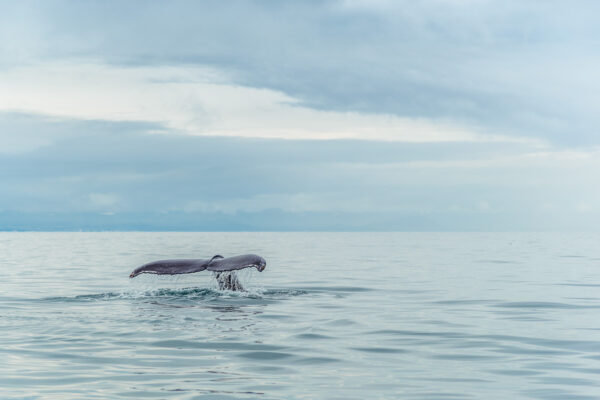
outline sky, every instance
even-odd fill
[[[600,3],[595,1],[369,0],[283,2],[279,1],[0,1],[0,230],[389,230],[396,231],[598,230],[600,223],[600,37]]]

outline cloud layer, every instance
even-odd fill
[[[56,214],[61,216],[56,224],[77,227],[66,215],[74,212],[86,229],[163,227],[193,229],[311,229],[455,229],[517,229],[591,227],[599,218],[600,188],[587,186],[600,170],[600,151],[547,151],[519,143],[464,143],[460,142],[414,143],[350,140],[292,140],[162,134],[148,134],[162,127],[143,123],[43,119],[21,114],[3,114],[0,125],[21,126],[21,133],[42,126],[60,134],[52,143],[35,146],[17,153],[0,154],[0,178],[3,183],[0,193],[0,215],[10,227],[19,228],[13,212],[37,215]]]
[[[167,6],[153,2],[89,2],[65,1],[4,3],[0,19],[0,64],[7,68],[57,60],[82,60],[128,66],[200,66],[213,68],[242,86],[269,89],[317,110],[383,114],[477,127],[490,134],[540,138],[567,145],[598,144],[598,116],[593,105],[597,103],[600,84],[596,39],[600,33],[595,17],[600,11],[600,4],[591,0],[576,3],[524,1],[502,4],[487,0],[457,1],[430,0],[405,2],[367,1],[256,2],[178,1]]]
[[[267,2],[261,1],[90,2],[51,0],[0,3],[0,229],[457,229],[592,229],[600,223],[599,155],[599,74],[597,2],[529,1],[502,3],[484,0]]]
[[[421,118],[404,118],[392,115],[317,110],[299,105],[298,100],[272,90],[237,86],[211,70],[187,67],[117,67],[105,65],[74,63],[47,63],[5,71],[0,77],[0,86],[4,88],[0,95],[0,110],[5,110],[68,118],[120,121],[140,121],[161,124],[163,128],[153,133],[177,132],[186,134],[295,139],[335,139],[346,138],[414,142],[463,141],[520,141],[516,138],[498,135],[482,135],[472,129],[454,124],[431,121]]]

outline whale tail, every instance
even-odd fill
[[[133,270],[128,277],[133,278],[141,274],[171,275],[195,273],[206,270],[214,272],[216,278],[220,289],[224,290],[243,291],[244,289],[237,277],[235,271],[253,267],[262,272],[266,266],[266,262],[264,258],[254,254],[247,254],[225,258],[218,254],[209,259],[185,259],[163,260],[156,261],[145,264]]]

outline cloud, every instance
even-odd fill
[[[118,204],[120,200],[118,196],[114,194],[110,193],[90,193],[87,197],[87,199],[89,206],[92,210],[100,210],[105,212],[112,213],[112,211],[103,211],[106,210],[113,210]]]
[[[469,229],[489,223],[497,227],[584,227],[598,220],[595,208],[569,219],[578,210],[588,210],[578,205],[600,202],[600,188],[590,184],[600,172],[600,149],[580,150],[540,149],[525,143],[457,143],[453,142],[417,143],[350,140],[302,140],[151,134],[161,126],[112,121],[48,120],[42,117],[19,115],[11,121],[17,131],[19,125],[34,126],[42,121],[50,131],[57,132],[52,143],[16,153],[0,154],[0,211],[17,213],[16,221],[30,221],[25,215],[38,215],[40,222],[55,212],[66,216],[55,224],[76,228],[74,220],[98,228],[139,229],[152,228],[193,229],[206,223],[213,229],[295,229],[399,229],[412,228]],[[94,217],[104,213],[112,222],[103,225]],[[553,206],[551,217],[542,208],[550,199]],[[4,214],[0,218],[0,227],[12,221]]]
[[[522,139],[498,135],[481,135],[472,127],[432,121],[421,118],[404,118],[387,114],[365,114],[350,112],[317,110],[301,106],[297,100],[274,90],[237,86],[218,73],[205,68],[185,67],[122,67],[106,65],[73,63],[47,63],[43,65],[15,68],[4,72],[0,77],[0,86],[4,88],[0,95],[0,109],[13,112],[42,114],[50,117],[121,121],[134,121],[161,125],[163,129],[155,129],[155,133],[177,132],[198,135],[206,135],[298,139],[336,139],[345,138],[410,142],[460,141],[465,142],[490,141],[526,141],[544,144],[540,140]],[[41,144],[45,140],[37,138]]]
[[[288,212],[296,213],[309,211],[312,212],[317,211],[321,212],[332,211],[331,208],[332,201],[338,200],[325,193],[305,194],[307,193],[293,193],[289,194],[256,194],[246,198],[231,198],[218,200],[210,202],[198,201],[191,201],[183,206],[183,211],[188,212],[218,213],[231,214],[235,214],[241,212],[258,212],[276,209]],[[349,210],[337,208],[340,211],[358,211],[355,209]]]
[[[116,121],[103,120],[86,121],[48,116],[16,112],[0,112],[0,154],[14,154],[25,153],[43,147],[49,146],[68,139],[76,140],[77,136],[88,135],[92,136],[112,132],[117,135],[123,132],[130,134],[143,132],[147,133],[165,130],[164,126],[148,122]]]
[[[170,68],[209,68],[227,77],[227,83],[237,87],[227,101],[246,95],[257,98],[257,108],[237,110],[241,113],[230,123],[231,114],[217,114],[226,132],[240,132],[278,130],[284,125],[298,135],[302,133],[286,122],[315,119],[315,124],[334,119],[337,125],[352,126],[355,114],[371,114],[425,123],[429,127],[446,127],[484,134],[540,139],[565,146],[598,144],[597,127],[600,121],[593,104],[597,104],[600,80],[595,72],[600,67],[594,41],[600,32],[594,16],[600,12],[598,2],[523,1],[499,4],[491,1],[429,1],[409,2],[320,1],[280,3],[244,1],[175,2],[168,6],[151,2],[84,2],[68,1],[3,3],[0,15],[0,46],[4,70],[27,66],[34,68],[68,60],[85,60],[90,64]],[[245,111],[261,113],[261,87],[270,103],[289,103],[301,109],[296,114],[288,107],[278,123],[251,125],[242,115]],[[182,126],[210,126],[212,111],[199,107],[176,118],[177,107],[166,101],[166,111]],[[279,119],[279,108],[266,107],[261,118]],[[349,137],[348,129],[340,129],[332,137]],[[60,90],[48,94],[60,104]],[[360,117],[358,125],[372,123],[370,117]],[[200,106],[192,92],[189,107]],[[92,98],[104,92],[93,86]],[[142,112],[123,107],[130,116]],[[149,107],[160,108],[149,96]],[[306,108],[324,112],[311,115]],[[211,99],[220,98],[224,93],[218,92]],[[116,106],[122,102],[113,96]]]
[[[154,2],[84,2],[59,0],[44,2],[3,2],[0,6],[0,206],[0,227],[77,227],[77,221],[87,221],[85,226],[190,229],[200,226],[215,229],[339,228],[360,229],[587,228],[599,225],[600,188],[595,183],[600,172],[598,99],[600,62],[595,41],[600,31],[595,17],[600,11],[598,2],[527,1],[504,3],[482,0],[260,2],[256,1],[176,1],[167,5]]]

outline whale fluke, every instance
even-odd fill
[[[163,260],[156,261],[145,264],[133,270],[129,277],[132,278],[145,273],[161,275],[168,275],[185,274],[199,272],[205,270],[213,271],[221,289],[235,290],[238,291],[243,289],[236,276],[234,271],[246,268],[254,267],[261,273],[266,267],[265,259],[257,255],[251,254],[247,254],[225,258],[220,255],[216,255],[209,259],[185,259]]]
[[[213,257],[208,264],[206,269],[210,271],[221,272],[238,270],[251,267],[255,267],[258,271],[262,272],[266,266],[266,261],[260,256],[252,254],[245,254],[247,255],[242,255],[225,258],[217,258]]]

